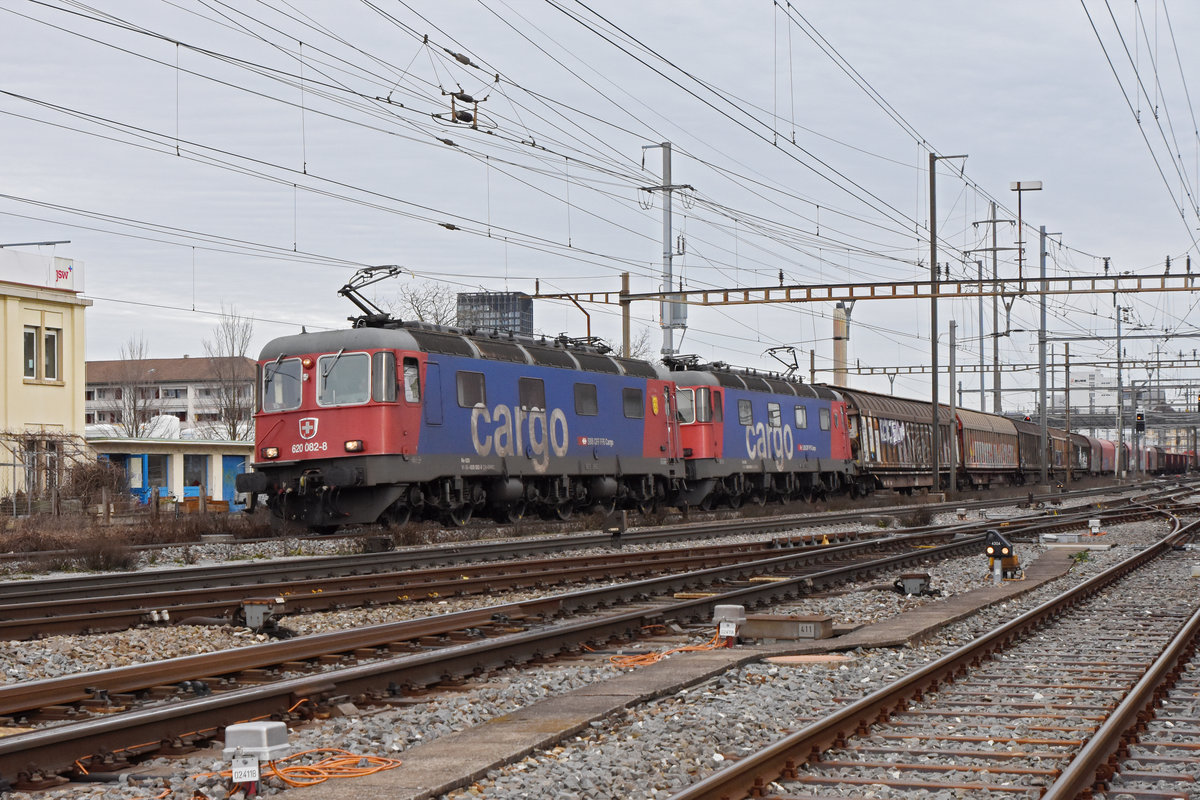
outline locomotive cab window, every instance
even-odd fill
[[[820,430],[825,431],[830,430],[830,410],[827,408],[821,408],[819,411],[819,420]]]
[[[768,424],[770,427],[777,428],[782,427],[782,417],[780,404],[776,403],[767,403],[768,419]]]
[[[795,425],[797,429],[807,429],[807,417],[806,408],[803,406],[795,406],[794,411]]]
[[[262,409],[266,412],[284,411],[298,408],[301,402],[302,368],[300,360],[293,358],[264,364],[262,372]]]
[[[739,424],[744,425],[749,425],[753,424],[753,413],[752,404],[749,399],[738,399],[738,406]]]
[[[540,379],[521,377],[518,381],[519,403],[523,410],[546,410],[544,381]]]
[[[644,409],[643,392],[640,388],[623,388],[622,393],[623,410],[625,418],[636,419],[643,419],[645,413]]]
[[[396,362],[394,352],[376,352],[373,357],[373,387],[372,396],[376,402],[395,402],[397,397]]]
[[[407,357],[403,359],[403,366],[404,398],[407,403],[419,403],[421,399],[419,364],[416,358]]]
[[[479,405],[486,405],[486,398],[484,377],[482,373],[460,371],[456,375],[458,402],[459,406],[465,408],[472,408]]]
[[[585,383],[576,383],[574,386],[574,398],[576,414],[582,416],[594,416],[598,415],[598,411],[597,388],[595,384]]]
[[[713,421],[712,397],[712,393],[710,389],[705,387],[695,389],[696,395],[696,399],[695,408],[697,421],[704,423]]]
[[[317,371],[318,375],[317,390],[318,404],[324,406],[352,405],[366,403],[370,398],[370,356],[365,353],[356,353],[348,354],[340,352],[333,355],[323,355],[318,360]]]
[[[679,388],[676,393],[677,418],[680,423],[685,424],[696,422],[695,407],[695,394],[693,389]]]

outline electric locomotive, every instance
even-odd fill
[[[531,509],[563,520],[582,507],[648,506],[677,494],[685,471],[678,455],[673,384],[658,377],[650,363],[607,355],[595,346],[495,333],[484,335],[430,325],[390,321],[380,325],[281,337],[267,344],[260,355],[255,472],[239,477],[238,490],[265,495],[275,517],[320,530],[348,524],[403,523],[416,514],[461,524],[483,511],[502,521],[514,521]]]
[[[762,504],[769,499],[815,499],[843,489],[847,484],[854,485],[845,402],[835,389],[746,370],[734,370],[721,363],[701,365],[695,356],[664,359],[667,368],[659,373],[675,382],[682,453],[687,469],[687,486],[682,502],[705,509],[720,503],[736,508],[746,501]]]

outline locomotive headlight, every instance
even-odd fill
[[[344,443],[345,452],[363,452],[363,440],[349,440]]]
[[[261,454],[264,459],[275,459],[279,457],[279,447],[265,447],[261,449]]]
[[[306,357],[302,359],[302,366],[306,369],[311,369],[313,365],[314,361],[311,357]]]

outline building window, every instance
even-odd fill
[[[85,401],[94,401],[96,398],[96,394],[95,390],[85,390]]]
[[[208,466],[208,456],[199,454],[187,454],[185,453],[183,457],[184,463],[184,486],[195,487],[207,484],[206,477]]]
[[[48,328],[44,330],[44,370],[43,379],[49,381],[59,381],[59,348],[60,330]]]
[[[23,377],[28,380],[38,380],[50,382],[59,382],[61,353],[60,347],[61,329],[45,328],[30,325],[23,328]]]
[[[38,328],[28,326],[24,328],[24,377],[30,379],[37,379],[38,352]]]

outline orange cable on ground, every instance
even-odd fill
[[[664,651],[642,654],[623,656],[610,656],[610,661],[613,665],[623,669],[651,665],[674,653],[702,651],[717,649],[724,638],[717,634],[706,643],[699,645],[682,646]]]
[[[296,787],[316,785],[331,779],[355,778],[395,768],[402,764],[401,760],[378,756],[355,754],[345,750],[330,748],[318,748],[298,753],[267,763],[271,773],[288,785]],[[327,757],[313,763],[282,766],[285,762],[316,753],[331,753]],[[232,778],[232,770],[217,771],[190,776],[195,779],[217,775],[228,779]]]

